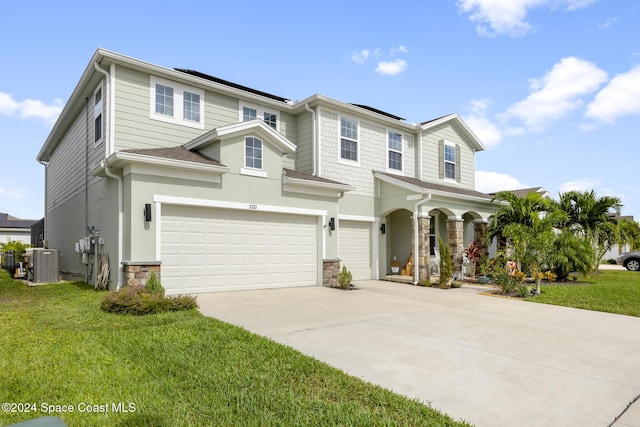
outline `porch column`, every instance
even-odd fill
[[[455,216],[454,218],[446,220],[446,230],[447,242],[452,260],[454,269],[454,273],[460,273],[461,271],[464,247],[463,243],[464,235],[464,223],[462,219]]]
[[[416,258],[418,271],[418,279],[420,283],[426,282],[428,283],[430,279],[430,264],[431,260],[429,243],[430,229],[430,216],[418,217],[418,254]]]
[[[475,220],[474,223],[474,240],[480,251],[481,257],[488,257],[488,249],[486,239],[487,235],[487,231],[486,231],[488,224],[485,220]]]

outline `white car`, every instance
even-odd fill
[[[640,252],[636,251],[634,252],[626,252],[619,255],[616,260],[617,264],[622,265],[629,271],[640,271]]]

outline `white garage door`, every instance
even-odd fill
[[[163,205],[162,210],[161,256],[162,282],[168,294],[207,292],[215,291],[316,285],[318,268],[317,245],[317,217],[264,212]]]
[[[339,220],[339,258],[342,260],[341,265],[345,266],[352,274],[354,280],[368,280],[372,278],[371,222]]]

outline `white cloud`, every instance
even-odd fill
[[[611,18],[610,18],[602,24],[598,25],[598,29],[606,29],[610,27],[611,25],[616,23],[617,22],[617,18],[615,17]]]
[[[4,199],[19,200],[23,198],[22,193],[18,190],[12,187],[0,187],[0,199]]]
[[[369,56],[370,55],[370,51],[368,49],[364,49],[360,51],[355,53],[351,56],[352,61],[357,62],[355,63],[363,64]]]
[[[606,87],[601,90],[587,107],[586,116],[592,118],[607,122],[612,122],[619,118],[624,116],[640,114],[640,64],[626,73],[620,74],[613,78]]]
[[[583,192],[592,190],[600,186],[600,180],[590,179],[587,178],[573,181],[569,181],[564,183],[560,185],[559,189],[560,193],[565,193],[569,191],[578,191]]]
[[[475,99],[470,102],[468,107],[471,112],[466,116],[464,118],[465,123],[469,126],[487,148],[496,147],[502,140],[502,132],[490,119],[486,117],[486,110],[490,104],[490,101],[486,99]]]
[[[397,48],[393,48],[390,50],[390,54],[391,56],[395,56],[398,53],[402,53],[406,54],[409,53],[408,49],[404,46],[403,45],[399,45]]]
[[[491,36],[498,34],[507,34],[514,37],[521,36],[530,31],[532,27],[525,19],[530,9],[537,7],[543,7],[554,8],[558,6],[565,6],[566,10],[570,11],[585,7],[596,0],[458,0],[457,5],[460,12],[470,15],[470,19],[477,24],[476,29],[480,35]]]
[[[407,66],[407,61],[400,59],[396,59],[396,60],[388,62],[383,61],[379,62],[377,68],[374,70],[378,73],[382,75],[396,75],[406,70]]]
[[[520,182],[519,180],[507,174],[485,171],[476,171],[475,178],[475,185],[476,191],[487,193],[492,193],[504,190],[512,190],[524,188],[528,188],[529,186]]]
[[[531,94],[524,100],[520,101],[509,107],[501,117],[507,120],[514,118],[523,121],[529,130],[538,131],[547,127],[552,123],[564,117],[570,112],[585,105],[581,97],[597,90],[607,79],[607,73],[592,63],[575,57],[568,57],[555,64],[551,70],[542,79],[530,79],[530,86]]]
[[[13,95],[8,93],[0,92],[0,114],[8,116],[11,116],[17,113],[21,118],[35,118],[44,120],[46,123],[51,124],[56,120],[63,108],[63,101],[59,99],[54,99],[52,103],[48,105],[39,100],[26,99],[22,101],[16,101]]]

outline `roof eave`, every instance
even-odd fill
[[[475,134],[467,125],[457,113],[453,113],[430,122],[425,123],[420,125],[422,131],[424,131],[447,122],[452,122],[467,138],[472,144],[477,151],[483,151],[485,148],[484,144],[481,141]]]
[[[177,169],[207,172],[219,175],[226,173],[230,170],[227,166],[215,165],[166,158],[162,157],[145,155],[134,153],[123,152],[121,151],[113,154],[106,159],[106,165],[117,168],[122,168],[127,165],[132,164],[143,164],[166,167]],[[105,162],[101,162],[98,166],[91,170],[91,175],[98,176],[104,175]]]
[[[183,145],[183,147],[189,150],[196,150],[204,147],[207,145],[231,136],[248,133],[253,131],[277,144],[275,144],[282,152],[287,154],[295,152],[298,147],[281,134],[270,127],[260,119],[255,119],[249,121],[241,122],[214,129]]]

